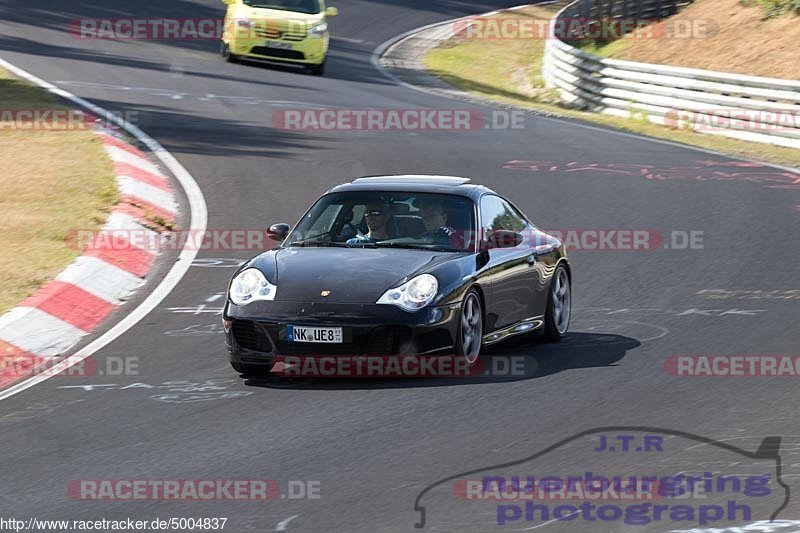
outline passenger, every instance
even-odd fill
[[[370,243],[391,238],[389,237],[387,225],[391,215],[389,205],[378,203],[371,203],[366,206],[366,210],[364,215],[369,232],[365,235],[360,233],[354,237],[346,241],[346,244],[350,245],[362,243]]]
[[[455,229],[447,224],[447,215],[443,208],[441,201],[433,199],[422,198],[415,201],[414,205],[418,208],[425,228],[425,232],[422,236],[423,239],[430,240],[435,244],[448,245],[452,245],[451,238],[455,233]]]

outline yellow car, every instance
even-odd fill
[[[304,65],[315,75],[323,75],[330,38],[327,19],[338,14],[336,7],[325,7],[324,0],[221,0],[228,6],[224,22],[222,41],[222,55],[230,62],[238,62],[243,58],[247,58],[294,63]]]

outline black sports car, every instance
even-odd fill
[[[548,340],[560,340],[567,331],[571,313],[571,272],[561,241],[537,229],[513,204],[486,187],[469,183],[467,178],[435,176],[382,176],[361,178],[333,188],[315,202],[293,230],[286,224],[275,224],[268,230],[271,238],[283,244],[248,261],[237,270],[229,286],[223,321],[232,367],[242,373],[266,369],[281,356],[435,354],[464,356],[468,365],[476,363],[482,347],[514,335],[541,329]]]

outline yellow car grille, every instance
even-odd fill
[[[287,27],[282,27],[277,24],[271,24],[267,23],[266,25],[260,25],[255,28],[255,34],[259,37],[271,39],[300,42],[306,38],[307,34],[305,26],[294,25]]]

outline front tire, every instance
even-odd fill
[[[234,54],[230,52],[230,48],[228,44],[223,42],[221,46],[221,53],[222,57],[226,59],[227,62],[232,63],[240,63],[240,56]]]
[[[544,339],[548,341],[559,341],[565,336],[568,329],[571,317],[571,288],[569,275],[566,269],[563,265],[559,265],[553,275],[548,293],[547,305],[545,318]]]
[[[466,361],[468,366],[473,366],[478,362],[482,346],[483,326],[483,315],[481,301],[478,292],[474,289],[470,289],[467,293],[462,304],[459,319],[458,335],[456,345],[456,355],[463,357]]]
[[[323,61],[321,64],[317,65],[310,65],[308,68],[308,72],[313,75],[316,76],[323,76],[325,71],[325,67],[326,61]]]

